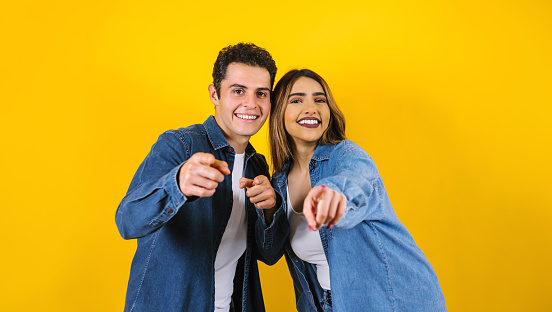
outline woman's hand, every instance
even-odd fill
[[[304,200],[303,209],[303,213],[309,225],[310,230],[315,231],[327,223],[327,229],[329,229],[339,221],[343,215],[346,207],[347,201],[345,196],[322,185],[311,189]]]

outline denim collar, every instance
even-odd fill
[[[221,130],[214,117],[211,114],[203,124],[210,142],[214,150],[217,150],[230,145]],[[257,152],[249,142],[245,150],[245,153],[248,157],[253,155]]]
[[[332,144],[328,145],[317,145],[314,153],[311,159],[311,166],[314,161],[324,161],[329,159],[332,152],[336,144]],[[279,186],[282,187],[284,181],[283,177],[286,177],[289,171],[290,167],[292,163],[292,159],[289,159],[284,165],[281,172],[275,174],[276,179],[277,178]]]
[[[328,145],[318,145],[311,159],[312,162],[312,160],[319,161],[328,160],[330,157],[331,152],[332,152],[335,147],[336,144],[332,144]]]

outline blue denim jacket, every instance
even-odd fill
[[[123,200],[117,210],[115,220],[121,235],[125,239],[137,239],[137,250],[132,262],[126,298],[125,311],[147,312],[156,311],[214,311],[214,260],[232,209],[232,198],[231,175],[225,176],[213,196],[205,198],[192,197],[188,198],[180,191],[177,181],[177,175],[181,166],[196,152],[212,153],[216,159],[223,160],[233,169],[234,153],[214,119],[211,115],[204,123],[166,132],[162,134],[138,169]],[[238,311],[264,311],[264,307],[257,264],[254,230],[258,213],[246,196],[248,228],[247,247],[237,266],[234,282],[233,303]],[[251,179],[261,174],[268,176],[268,167],[264,156],[256,153],[252,146],[248,145],[246,149],[244,176]]]
[[[335,145],[318,146],[310,162],[310,178],[312,187],[323,185],[347,196],[347,208],[341,220],[330,230],[323,227],[319,232],[330,269],[330,276],[333,311],[341,312],[362,311],[446,311],[445,301],[436,275],[432,267],[407,230],[399,221],[392,207],[375,163],[365,151],[353,142],[347,140]],[[289,243],[289,225],[286,215],[286,200],[283,207],[275,212],[273,223],[268,227],[263,223],[258,224],[265,227],[257,231],[258,239],[263,242],[260,250],[269,264],[276,263],[284,252],[294,283],[298,311],[318,311],[323,292],[317,280],[316,269],[314,265],[303,261],[295,255]],[[274,175],[272,181],[274,188],[285,199],[287,195],[287,176],[290,167],[289,163],[284,166],[283,171]]]

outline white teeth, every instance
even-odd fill
[[[319,122],[318,120],[306,119],[299,121],[299,124],[318,124]]]
[[[237,114],[236,115],[236,116],[242,119],[244,119],[253,120],[258,118],[258,116],[249,115]]]

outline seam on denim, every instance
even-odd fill
[[[374,183],[374,192],[376,192],[376,196],[378,196],[379,200],[379,205],[377,205],[381,207],[382,218],[378,220],[380,221],[386,218],[385,210],[383,206],[384,204],[384,202],[383,197],[379,191],[379,189],[377,183]]]
[[[171,206],[174,207],[174,203],[173,205],[169,200],[169,204],[164,208],[163,209],[160,216],[157,217],[149,223],[149,226],[153,227],[157,227],[160,224],[167,223],[166,216],[168,213],[166,212]],[[177,210],[178,209],[174,208],[174,214],[176,214]]]
[[[138,167],[139,173],[137,173],[138,181],[138,185],[141,185],[143,181],[142,179],[142,175],[144,171],[144,169],[147,165],[148,159],[150,158],[149,153],[144,160],[143,162],[143,166]],[[153,151],[153,146],[151,150],[150,149],[150,154],[152,149]]]
[[[382,258],[384,261],[386,269],[388,281],[389,288],[388,290],[391,294],[391,299],[393,311],[396,311],[395,304],[394,292],[391,280],[391,276],[389,266],[383,247],[380,237],[372,222],[368,221],[367,223],[374,233],[378,241],[378,243],[380,250]]]
[[[204,130],[205,128],[205,133],[210,143],[213,148],[213,149],[217,150],[225,146],[227,146],[229,145],[228,141],[225,145],[222,141],[220,145],[216,145],[211,136],[211,134],[208,129],[206,124],[203,124]]]
[[[306,280],[306,278],[304,274],[298,269],[296,263],[287,250],[286,251],[290,259],[291,260],[298,277],[301,284],[301,288],[303,288],[303,291],[301,295],[301,296],[305,296],[305,294],[307,291],[308,290],[304,289],[300,279],[299,277],[299,273],[303,278],[303,280]],[[310,291],[310,296],[307,296],[307,298],[309,302],[312,306],[315,306],[314,299],[313,294],[312,296],[312,291],[309,289],[308,291]],[[298,258],[296,255],[294,256]]]
[[[130,312],[132,312],[133,311],[141,290],[142,285],[144,281],[145,277],[153,251],[155,244],[161,230],[161,229],[156,233],[151,246],[150,252],[147,259],[142,278],[139,285],[138,290],[136,294],[136,297],[134,301],[130,310]]]
[[[195,133],[192,131],[178,131],[174,133],[177,138],[181,141],[185,149],[186,157],[186,162],[190,157],[190,153],[188,143],[185,138],[190,134],[196,134],[200,135],[202,134],[201,132],[197,133]]]

